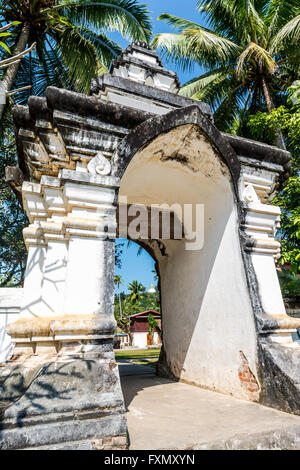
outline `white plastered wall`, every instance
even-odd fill
[[[159,256],[158,261],[161,281],[163,343],[168,364],[173,374],[182,380],[242,398],[250,398],[239,382],[240,350],[246,358],[252,373],[256,376],[256,335],[254,321],[242,258],[238,230],[238,215],[229,170],[215,153],[208,141],[202,138],[199,132],[187,126],[181,126],[159,137],[135,155],[123,175],[119,195],[128,199],[128,203],[150,204],[204,204],[204,245],[201,250],[189,251],[185,249],[186,240],[164,240],[167,256]],[[183,163],[174,160],[176,154]],[[169,160],[168,155],[174,156]]]
[[[13,353],[14,345],[9,336],[6,332],[6,327],[10,324],[18,320],[20,311],[20,307],[23,296],[23,288],[1,288],[0,291],[0,363],[4,363],[10,358]]]
[[[132,346],[139,348],[146,348],[147,346],[147,332],[135,332],[134,334],[133,332],[133,337]],[[157,332],[154,332],[153,339],[153,345],[159,344],[159,337]]]

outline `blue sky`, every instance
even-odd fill
[[[206,22],[203,14],[198,12],[196,8],[197,0],[140,0],[140,3],[146,4],[149,8],[152,19],[153,35],[166,32],[176,32],[176,30],[163,21],[158,21],[158,17],[164,12],[171,14],[193,21],[206,27]],[[179,77],[181,84],[183,84],[195,76],[200,74],[202,71],[198,66],[191,72],[184,72],[177,68],[175,69],[175,65],[171,63],[166,63],[166,60],[163,60],[164,64],[166,67],[176,71]],[[124,48],[128,45],[128,41],[124,40],[117,32],[109,35],[120,44]]]
[[[120,275],[123,280],[123,284],[120,286],[120,291],[128,292],[127,285],[134,280],[137,280],[143,284],[148,290],[150,287],[151,283],[155,284],[152,271],[154,268],[154,260],[144,249],[138,257],[137,252],[139,246],[132,241],[127,249],[127,240],[116,240],[116,244],[124,243],[122,257],[122,265],[121,269],[116,268],[114,273]]]
[[[143,284],[148,290],[151,283],[154,283],[152,270],[154,269],[154,262],[151,256],[144,250],[140,256],[137,256],[138,245],[132,242],[128,248],[126,239],[123,249],[122,260],[122,269],[116,268],[116,273],[122,277],[124,283],[121,287],[121,291],[128,292],[127,287],[130,282],[137,280]],[[175,32],[175,30],[162,21],[157,20],[158,16],[164,12],[176,15],[201,24],[205,27],[205,21],[202,15],[196,9],[197,0],[145,0],[140,3],[146,3],[151,13],[153,21],[153,34],[168,32]],[[176,68],[174,64],[164,61],[164,65],[170,69],[176,71],[182,84],[201,73],[200,67],[196,67],[192,72],[183,72],[180,69]],[[122,47],[126,47],[129,43],[115,33],[110,36],[120,43]],[[117,243],[124,242],[124,240],[117,241]]]

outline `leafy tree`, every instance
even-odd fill
[[[128,289],[130,293],[130,299],[133,304],[137,303],[139,300],[143,298],[145,290],[146,290],[144,286],[136,280],[135,280],[128,285]]]
[[[27,252],[24,244],[22,230],[28,223],[21,206],[12,190],[5,181],[5,166],[13,166],[17,165],[16,156],[15,141],[12,122],[10,114],[7,114],[4,123],[5,133],[0,130],[0,230],[1,234],[0,253],[0,287],[9,287],[22,285],[23,281]]]
[[[231,128],[236,117],[240,115],[241,110],[250,110],[252,114],[258,110],[271,112],[274,107],[280,104],[287,87],[296,78],[299,71],[299,50],[300,28],[299,0],[198,0],[198,10],[206,16],[209,28],[193,22],[164,12],[159,18],[178,29],[178,33],[159,34],[154,38],[153,45],[161,49],[169,59],[173,59],[184,69],[192,68],[194,64],[205,67],[207,71],[184,85],[180,92],[183,95],[208,102],[213,107],[215,122],[218,128],[225,131]],[[277,145],[284,148],[281,132],[277,130]]]
[[[281,257],[280,261],[282,265],[285,263],[289,264],[292,272],[295,273],[300,273],[300,177],[298,175],[289,179],[288,183],[283,190],[274,201],[275,204],[280,206],[282,210],[281,217],[281,228],[279,232],[279,236],[281,239]]]
[[[6,38],[12,34],[13,33],[9,32],[9,29],[17,24],[20,24],[17,22],[12,22],[0,28],[0,37],[4,39],[5,38]],[[10,50],[6,44],[1,40],[0,41],[0,47],[4,49],[10,54],[11,54]]]
[[[248,137],[256,139],[270,144],[274,144],[276,135],[276,129],[280,127],[284,135],[288,149],[292,154],[292,170],[294,173],[300,170],[300,101],[297,100],[297,94],[300,89],[300,85],[295,85],[288,88],[289,94],[287,98],[287,104],[274,109],[269,113],[258,112],[254,115],[249,115],[247,119],[247,123],[244,129],[244,133]]]
[[[116,302],[114,308],[114,313],[115,317],[118,327],[127,332],[129,336],[130,340],[130,344],[132,340],[131,331],[131,315],[132,315],[141,311],[141,306],[139,302],[140,301],[137,301],[133,302],[130,297],[131,296],[126,296],[125,300],[122,301],[122,319],[120,316],[120,311],[116,306]]]
[[[22,60],[21,65],[18,61],[10,65],[4,73],[3,83],[7,91],[11,90],[15,84],[32,85],[32,93],[37,95],[42,93],[46,87],[51,84],[66,88],[70,88],[85,92],[89,89],[91,78],[101,71],[106,71],[112,59],[116,58],[120,54],[121,48],[117,43],[108,38],[107,31],[118,31],[125,37],[131,40],[148,40],[151,34],[151,29],[147,7],[138,3],[134,0],[104,0],[98,1],[84,0],[0,0],[0,26],[13,22],[18,22],[12,34],[8,37],[6,46],[16,55],[20,54],[29,46],[36,43],[36,53]],[[0,49],[0,59],[7,57],[9,53],[6,49]],[[0,108],[0,120],[3,114],[4,104]],[[25,102],[28,97],[25,92],[22,98]]]
[[[149,335],[153,335],[153,334],[158,327],[158,323],[157,321],[152,314],[149,314],[148,317],[148,331]]]
[[[282,272],[278,272],[278,275],[282,293],[285,298],[298,297],[300,298],[300,278],[298,277],[288,269],[286,269],[283,267],[281,271]]]
[[[124,242],[120,242],[119,240],[116,240],[115,249],[115,266],[120,269],[121,269],[122,263],[122,254],[123,252]]]
[[[119,275],[115,275],[114,280],[114,282],[118,289],[119,299],[120,316],[120,319],[122,319],[122,308],[121,304],[120,289],[120,284],[124,283],[123,282],[123,281]]]
[[[146,310],[150,310],[160,311],[159,302],[157,295],[157,293],[151,293],[145,292],[145,287],[137,281],[134,281],[128,285],[130,293],[126,295],[122,292],[119,296],[115,295],[114,314],[118,327],[129,334],[130,340],[132,340],[131,333],[131,316],[136,313],[139,313]],[[159,324],[154,319],[155,324],[154,331]],[[115,283],[117,284],[119,276],[115,276]],[[150,325],[152,324],[150,318]]]
[[[141,306],[142,310],[141,311],[151,310],[160,311],[160,306],[159,295],[158,291],[154,293],[144,292],[143,297],[140,301]]]
[[[284,134],[288,149],[292,152],[292,163],[291,176],[283,189],[274,200],[273,203],[281,207],[282,211],[281,218],[281,228],[278,235],[281,240],[281,264],[288,263],[293,273],[300,272],[300,105],[295,98],[295,94],[297,95],[299,87],[297,85],[290,88],[290,96],[287,102],[290,107],[282,106],[276,109],[272,110],[270,114],[259,112],[252,116],[249,116],[247,124],[248,136],[272,144],[274,141],[276,130],[279,126]]]

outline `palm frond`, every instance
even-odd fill
[[[199,58],[196,53],[192,50],[190,50],[189,46],[186,40],[186,36],[180,33],[179,34],[173,33],[162,33],[155,36],[151,44],[151,48],[160,49],[161,51],[161,55],[165,57],[168,60],[172,60],[176,63],[178,67],[184,70],[193,70],[194,64],[198,62]]]
[[[61,57],[63,62],[67,67],[70,73],[69,78],[71,82],[75,83],[75,88],[79,91],[88,92],[91,80],[97,74],[97,70],[99,63],[96,48],[84,34],[80,27],[72,25],[64,28],[59,34],[60,39],[57,45],[57,49]]]
[[[260,68],[260,70],[267,70],[272,73],[276,65],[272,57],[269,52],[255,43],[251,42],[248,46],[239,57],[236,70],[238,77],[243,77],[248,71],[248,67],[251,62]]]
[[[234,78],[227,80],[227,92],[223,96],[222,102],[219,106],[214,113],[214,121],[219,130],[224,132],[228,132],[232,128],[235,121],[240,114],[245,102],[246,91],[242,84],[234,88]]]
[[[203,99],[202,97],[200,98],[201,94],[204,96],[206,92],[202,93],[204,89],[209,86],[213,83],[217,83],[221,80],[225,78],[231,71],[227,68],[217,68],[205,73],[198,76],[186,83],[181,89],[179,93],[180,95],[188,97],[194,99]]]
[[[241,50],[239,46],[233,42],[203,27],[185,29],[179,34],[166,33],[158,34],[152,42],[152,47],[161,48],[162,52],[168,59],[172,59],[184,69],[190,69],[193,63],[197,63],[201,65],[212,67],[228,63],[236,59]]]
[[[198,81],[195,79],[194,88],[195,86],[195,92],[191,98],[204,101],[210,105],[214,114],[215,123],[220,130],[228,131],[234,120],[244,105],[247,87],[239,82],[233,69],[228,68],[220,71],[212,71],[211,75],[207,74],[203,74]]]
[[[270,0],[266,1],[267,0],[253,0],[253,3],[256,10],[260,17],[265,21],[266,18],[268,14],[270,5]]]
[[[173,27],[177,28],[180,32],[181,32],[186,29],[194,29],[201,28],[201,25],[199,24],[174,15],[170,15],[170,14],[163,12],[158,18],[158,20],[162,20]]]
[[[206,29],[202,28],[200,29],[194,29],[186,30],[182,33],[186,36],[190,49],[194,49],[196,54],[200,57],[203,56],[203,64],[210,64],[215,63],[220,65],[228,63],[228,62],[236,59],[241,50],[240,46],[233,42]]]
[[[95,48],[97,53],[98,60],[101,65],[102,73],[105,71],[108,71],[111,62],[121,54],[122,48],[115,42],[110,39],[104,34],[97,34],[93,32],[86,28],[80,28],[81,33],[85,38],[91,42]],[[99,69],[97,73],[101,74]]]
[[[269,36],[271,37],[281,29],[284,25],[295,17],[299,12],[299,0],[271,0],[268,2],[269,6],[268,14],[266,16],[265,21],[269,29]]]
[[[30,58],[29,56],[25,56],[21,63],[15,80],[13,89],[16,89],[31,85],[31,90],[25,90],[14,95],[14,101],[19,104],[26,104],[30,95],[39,96],[43,96],[48,85],[63,88],[71,88],[72,86],[68,79],[64,64],[63,64],[55,51],[48,48],[44,49],[43,44],[39,44],[38,54]]]
[[[36,51],[42,66],[44,67],[45,76],[49,76],[50,81],[54,82],[55,79],[58,84],[56,86],[64,88],[71,89],[72,85],[68,77],[68,69],[64,63],[59,53],[56,41],[51,35],[53,31],[49,31],[49,33],[46,37],[44,41],[41,39],[37,41],[37,46]]]
[[[197,10],[206,14],[206,18],[210,27],[219,33],[224,35],[234,41],[241,40],[248,42],[250,39],[254,40],[256,32],[264,32],[265,26],[263,16],[264,6],[266,2],[251,0],[198,0]]]
[[[232,0],[198,0],[197,4],[197,8],[200,13],[204,13],[207,21],[210,28],[231,39],[235,41],[237,38],[237,32],[238,20],[236,12],[233,6]]]
[[[213,112],[215,112],[221,104],[228,93],[232,92],[237,83],[236,76],[224,76],[220,75],[217,79],[211,82],[206,84],[198,93],[195,93],[194,98],[203,101],[207,102],[211,107]]]
[[[15,27],[11,34],[6,38],[5,43],[7,46],[9,50],[10,51],[0,48],[0,60],[3,60],[8,58],[12,56],[15,44],[16,44],[18,36],[19,36],[21,29],[21,28],[22,27],[19,26]]]
[[[246,12],[246,18],[244,16],[244,19],[250,19],[252,20],[257,30],[262,30],[264,27],[264,22],[257,10],[256,8],[255,1],[251,0],[235,0],[234,4],[239,11],[242,18]]]
[[[299,47],[300,35],[300,14],[295,17],[290,21],[284,25],[272,39],[270,45],[270,52],[273,53],[277,52],[283,49],[288,42],[288,47],[295,45]]]
[[[58,10],[62,15],[66,17],[69,22],[84,27],[94,28],[98,31],[118,31],[125,37],[131,40],[145,40],[147,43],[151,35],[151,28],[150,15],[147,6],[142,4],[138,4],[135,0],[103,0],[100,2],[94,2],[87,0],[65,1],[51,8],[51,10]]]

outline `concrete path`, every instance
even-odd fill
[[[142,449],[146,450],[167,449],[300,449],[300,417],[280,412],[273,409],[213,392],[201,389],[197,387],[157,377],[153,368],[149,366],[137,365],[119,361],[119,367],[127,414],[130,442],[130,449]]]

